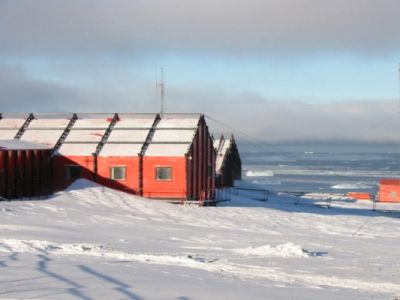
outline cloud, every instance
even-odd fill
[[[30,0],[23,1],[2,0],[0,4],[0,39],[2,43],[0,53],[4,55],[84,55],[102,55],[111,53],[131,56],[158,53],[190,51],[238,55],[251,54],[260,56],[288,54],[311,54],[319,52],[344,52],[369,54],[398,53],[400,46],[400,19],[398,15],[400,4],[399,0],[335,0],[279,0],[217,1],[205,0],[201,1],[189,0],[140,0],[136,1],[124,0],[108,1],[104,0],[78,1]]]
[[[234,133],[239,137],[255,142],[260,140],[270,142],[320,141],[385,142],[400,142],[398,134],[400,127],[399,105],[397,101],[391,100],[348,101],[320,104],[312,104],[301,101],[273,101],[253,92],[231,94],[220,88],[196,89],[185,86],[169,86],[165,106],[167,112],[200,112],[212,117],[208,119],[210,127],[214,133]],[[22,68],[0,65],[0,96],[3,113],[12,112],[156,112],[159,107],[159,100],[147,92],[151,89],[151,83],[145,83],[121,90],[118,86],[89,85],[79,88],[74,85],[63,84],[30,77]],[[213,121],[212,118],[230,126],[229,128]]]

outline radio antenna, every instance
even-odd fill
[[[160,69],[161,73],[161,82],[156,81],[156,86],[157,90],[159,87],[160,91],[160,113],[161,117],[163,117],[164,111],[164,106],[165,90],[164,73],[164,69],[162,68]]]

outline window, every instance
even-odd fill
[[[71,166],[66,166],[66,179],[69,180],[75,180],[81,178],[82,174],[82,170],[80,166],[74,165],[69,165]]]
[[[125,180],[126,172],[126,167],[122,166],[114,166],[116,167],[111,167],[111,179],[116,180]]]
[[[170,167],[156,167],[156,180],[161,181],[170,181],[172,178],[172,168]]]

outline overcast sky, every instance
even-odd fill
[[[334,140],[381,142],[400,142],[400,114],[398,65],[400,61],[400,0],[221,0],[217,1],[169,0],[102,0],[84,1],[0,0],[0,100],[2,112],[42,111],[154,112],[159,110],[159,100],[155,91],[155,72],[163,66],[166,79],[166,111],[171,112],[202,112],[267,141]]]

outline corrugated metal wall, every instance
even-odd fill
[[[27,198],[48,195],[52,192],[51,185],[51,167],[50,150],[8,150],[2,149],[0,152],[0,196],[7,199]]]

